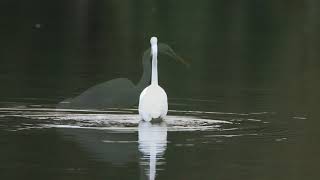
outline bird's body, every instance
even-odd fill
[[[139,113],[144,120],[146,121],[150,121],[153,119],[162,118],[167,115],[168,108],[167,95],[165,91],[160,86],[155,84],[151,84],[151,85],[145,88],[142,92],[140,96],[139,102]]]
[[[102,109],[112,107],[128,107],[133,105],[139,101],[137,96],[141,91],[129,80],[125,78],[117,78],[112,80],[96,85],[90,88],[78,96],[73,98],[71,101],[65,100],[65,106],[75,108],[84,108]]]
[[[68,98],[64,100],[57,105],[57,108],[62,109],[96,109],[117,108],[130,107],[137,104],[139,100],[139,95],[146,86],[150,83],[151,75],[150,48],[144,52],[142,60],[143,68],[143,73],[141,78],[137,85],[134,85],[133,82],[126,78],[118,78],[103,82],[92,87],[91,87],[79,95],[73,98]]]
[[[152,64],[151,85],[150,85],[144,89],[140,95],[139,102],[139,113],[142,119],[146,121],[150,121],[153,119],[164,118],[166,115],[168,111],[168,107],[167,96],[166,92],[158,85],[158,81],[157,60],[158,47],[157,44],[157,39],[156,37],[152,37],[150,41],[151,42]]]

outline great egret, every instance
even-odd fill
[[[152,37],[150,41],[151,45],[152,62],[152,66],[151,85],[150,85],[144,89],[140,95],[139,102],[139,113],[143,120],[147,121],[151,121],[153,119],[162,118],[167,115],[168,108],[167,95],[165,91],[158,84],[158,77],[157,62],[158,48],[157,41],[158,41],[156,37]]]
[[[94,86],[88,89],[81,94],[73,98],[69,98],[59,103],[56,107],[60,109],[65,108],[90,109],[101,109],[119,107],[129,107],[137,104],[141,91],[150,83],[151,71],[151,64],[150,60],[151,52],[150,48],[144,52],[142,60],[143,68],[143,74],[140,80],[137,85],[134,85],[129,79],[125,78],[119,78],[104,82]],[[163,53],[171,57],[176,60],[178,60],[184,64],[186,64],[184,60],[177,55],[168,45],[161,43],[159,45],[159,53]]]

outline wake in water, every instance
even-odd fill
[[[6,130],[13,131],[23,130],[33,128],[83,128],[101,130],[106,130],[136,132],[138,129],[140,118],[137,114],[137,109],[110,109],[102,111],[94,110],[59,109],[51,108],[47,108],[39,106],[23,106],[21,107],[0,108],[0,119],[8,125]],[[240,113],[220,112],[198,111],[191,111],[171,110],[165,120],[169,131],[214,131],[218,132],[225,131],[238,131],[242,129],[249,131],[255,129],[264,128],[265,124],[269,123],[267,118],[273,115],[274,113],[265,112],[255,113]]]

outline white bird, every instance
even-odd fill
[[[130,107],[137,104],[139,99],[139,94],[150,84],[151,74],[151,64],[150,57],[154,54],[150,48],[144,52],[142,60],[143,68],[143,74],[140,80],[136,86],[129,79],[125,78],[118,78],[107,81],[96,85],[88,89],[79,95],[73,98],[66,99],[58,104],[57,108],[62,109],[101,109],[120,107]],[[158,46],[156,42],[154,48],[157,54],[159,49],[159,53],[162,53],[186,65],[189,65],[180,57],[167,45],[163,43],[158,43]],[[156,37],[154,40],[156,41]]]
[[[144,89],[140,95],[139,102],[139,113],[142,119],[146,121],[150,121],[153,119],[163,118],[166,116],[168,109],[167,95],[163,88],[161,88],[158,84],[158,77],[157,62],[158,48],[157,41],[158,41],[156,37],[152,37],[150,41],[151,45],[152,65],[151,81],[151,85],[150,85]]]

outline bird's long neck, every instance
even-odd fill
[[[158,85],[158,76],[157,61],[157,56],[158,52],[156,44],[155,46],[151,48],[152,50],[152,69],[151,84],[154,85]]]
[[[150,54],[150,49],[149,49],[145,51],[143,55],[142,61],[143,67],[143,74],[140,80],[137,85],[138,90],[142,91],[144,88],[148,86],[150,82],[151,72],[151,67],[150,56],[151,52]]]

